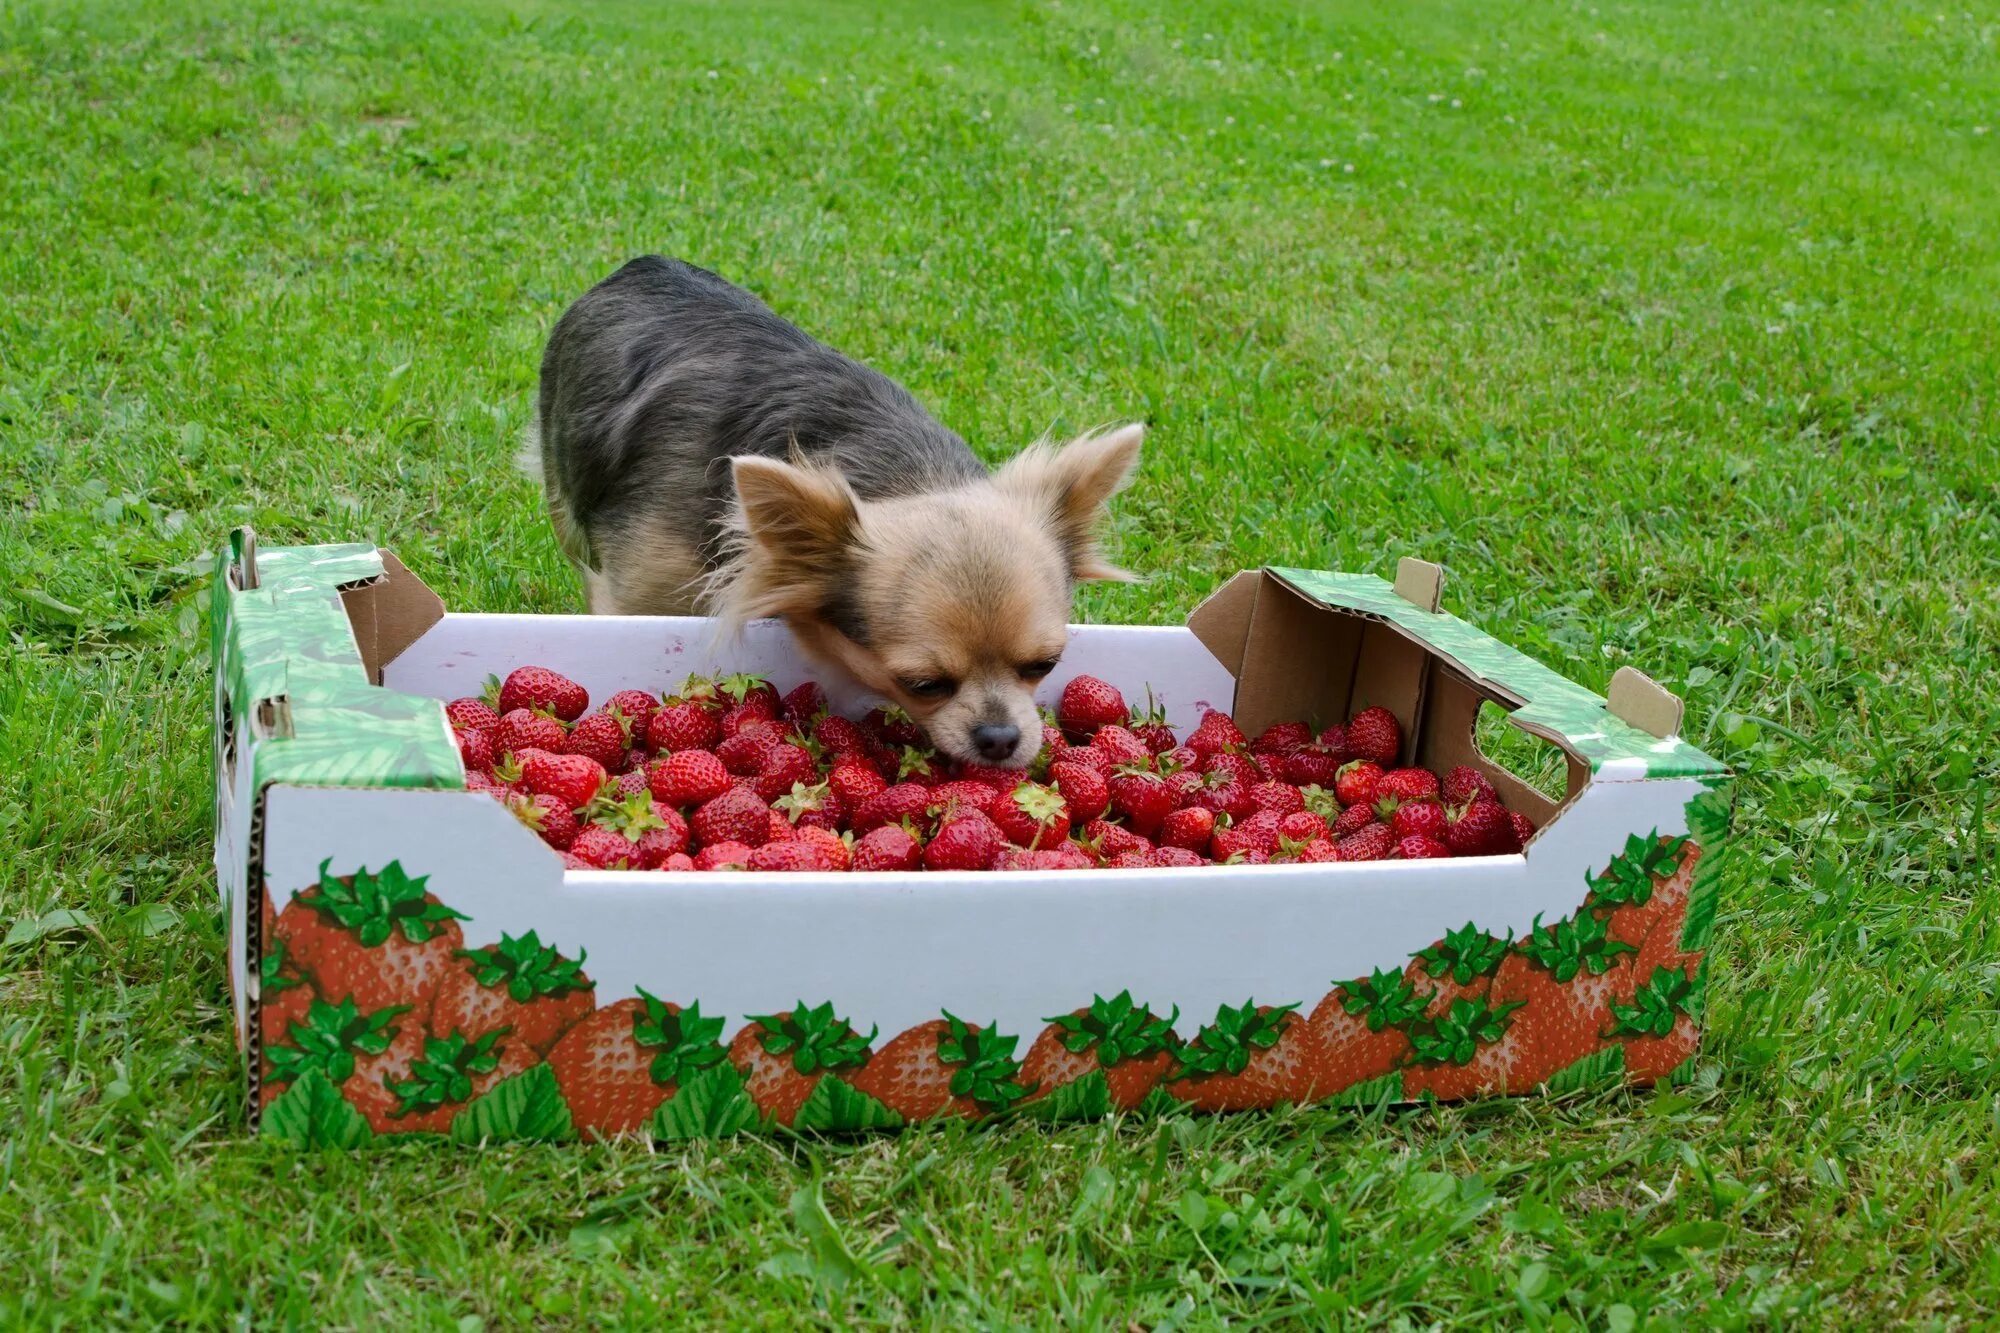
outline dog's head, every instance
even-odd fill
[[[861,500],[838,472],[826,466],[753,457],[734,458],[741,554],[715,597],[726,619],[782,616],[806,650],[910,711],[942,751],[958,759],[997,765],[1025,766],[1039,749],[1040,723],[1031,694],[1064,653],[1073,585],[1079,581],[1130,578],[1104,558],[1096,538],[1108,499],[1127,481],[1138,459],[1143,429],[1137,424],[1061,446],[1033,445],[986,480],[948,490],[876,501]]]

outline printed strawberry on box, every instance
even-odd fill
[[[1275,566],[1234,576],[1178,626],[1078,626],[1040,698],[1051,706],[1084,676],[1150,692],[1159,744],[1245,752],[1287,737],[1315,773],[1314,729],[1340,720],[1377,730],[1391,765],[1451,774],[1492,796],[1507,850],[1439,859],[1316,858],[1296,844],[1275,858],[1240,843],[1227,811],[1161,811],[1158,859],[1114,854],[1131,833],[1107,823],[1078,870],[1006,868],[1067,863],[979,848],[983,870],[603,870],[557,850],[583,796],[512,795],[447,711],[532,662],[580,698],[538,695],[510,742],[528,751],[546,719],[578,750],[619,763],[634,712],[651,717],[684,678],[725,676],[787,708],[858,719],[877,701],[810,672],[778,625],[757,623],[727,643],[705,619],[454,614],[391,554],[363,544],[260,549],[244,529],[219,562],[214,591],[216,854],[252,1127],[298,1144],[354,1147],[381,1135],[428,1134],[464,1143],[632,1135],[669,1139],[784,1127],[831,1132],[894,1127],[935,1117],[1068,1119],[1123,1112],[1254,1110],[1292,1102],[1363,1105],[1653,1083],[1687,1076],[1695,1056],[1731,797],[1725,769],[1677,737],[1679,701],[1627,668],[1602,699],[1439,608],[1440,571],[1405,560],[1395,581]],[[1481,753],[1474,726],[1484,703],[1567,755],[1567,791],[1552,800]],[[705,786],[694,830],[628,827],[623,836],[727,843],[740,815],[717,792],[761,783],[690,763],[657,781]],[[846,843],[804,781],[757,818],[799,823],[798,845]],[[1031,842],[1063,816],[1034,787],[988,836]],[[921,864],[919,823],[885,814],[882,864]],[[657,760],[705,754],[666,720]],[[1328,823],[1355,809],[1315,783]]]

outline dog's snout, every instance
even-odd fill
[[[996,763],[1003,762],[1013,757],[1019,745],[1021,733],[1017,726],[1010,724],[981,724],[972,729],[971,735],[974,746],[982,759]]]

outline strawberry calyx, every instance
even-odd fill
[[[498,675],[489,673],[482,684],[480,697],[497,714],[502,711],[498,705],[503,683]]]
[[[913,746],[903,746],[898,763],[898,782],[908,780],[914,776],[928,777],[934,775],[934,768],[927,753]]]
[[[796,824],[804,814],[825,810],[832,799],[831,783],[822,781],[815,784],[794,783],[790,793],[781,796],[772,802],[772,808],[782,812],[791,823]]]
[[[1178,1017],[1177,1005],[1166,1020],[1156,1018],[1134,1002],[1129,989],[1108,1000],[1094,995],[1091,1006],[1083,1013],[1062,1015],[1044,1020],[1062,1029],[1061,1043],[1070,1052],[1079,1054],[1094,1049],[1099,1065],[1107,1069],[1127,1060],[1140,1059],[1177,1048],[1180,1044],[1172,1029]]]
[[[697,674],[690,674],[683,683],[679,692],[664,698],[662,707],[670,707],[681,704],[689,704],[712,709],[718,707],[720,703],[716,684],[707,677]]]
[[[725,677],[715,683],[715,689],[731,698],[739,705],[745,702],[750,694],[769,685],[768,681],[764,678],[746,673],[736,673]]]
[[[684,1082],[690,1075],[718,1065],[727,1054],[720,1040],[724,1018],[702,1016],[697,1001],[676,1012],[641,987],[636,990],[642,1007],[633,1020],[633,1040],[639,1047],[656,1049],[649,1066],[649,1077],[659,1085]]]
[[[494,779],[504,784],[511,786],[521,783],[523,771],[520,763],[511,751],[501,755],[493,765],[490,771]]]
[[[1567,982],[1586,969],[1592,976],[1601,975],[1614,964],[1619,954],[1638,952],[1633,946],[1608,936],[1607,920],[1587,911],[1543,927],[1538,913],[1528,935],[1513,946],[1559,982]]]
[[[751,1016],[751,1021],[764,1030],[757,1037],[767,1054],[790,1057],[794,1070],[803,1074],[857,1067],[867,1062],[877,1030],[873,1027],[867,1036],[860,1035],[844,1020],[835,1015],[830,1001],[809,1009],[801,999],[789,1013]]]
[[[619,833],[635,845],[648,830],[666,827],[664,819],[655,811],[650,793],[642,791],[619,797],[615,783],[606,783],[583,811],[589,821]]]
[[[1677,868],[1681,852],[1687,841],[1683,835],[1662,840],[1656,828],[1646,836],[1628,835],[1624,849],[1614,856],[1604,872],[1587,880],[1592,902],[1641,906],[1649,902],[1657,880],[1671,876]]]
[[[1342,808],[1335,794],[1317,784],[1309,784],[1299,789],[1307,811],[1319,815],[1331,824],[1342,813]]]
[[[375,874],[359,867],[351,877],[333,877],[329,872],[331,857],[321,863],[318,890],[299,899],[306,905],[356,935],[362,946],[372,948],[387,942],[392,932],[400,932],[409,943],[424,943],[443,922],[468,917],[426,896],[427,876],[408,877],[398,861],[391,861]]]
[[[1433,979],[1449,977],[1458,986],[1468,985],[1478,977],[1491,975],[1499,967],[1512,943],[1511,931],[1506,939],[1497,937],[1469,922],[1464,926],[1447,932],[1444,939],[1418,952],[1415,957]]]
[[[512,1000],[526,1004],[539,997],[555,998],[576,991],[593,989],[595,983],[579,971],[587,953],[580,951],[576,959],[565,958],[554,947],[542,945],[533,929],[521,937],[503,934],[498,944],[474,950],[458,949],[457,956],[470,961],[472,974],[477,984],[490,989],[504,988]]]
[[[1669,968],[1657,968],[1650,979],[1638,988],[1631,1005],[1613,1004],[1611,1010],[1614,1020],[1610,1036],[1665,1037],[1671,1033],[1680,1014],[1692,1013],[1697,988],[1695,980],[1684,972]]]
[[[991,1024],[984,1028],[973,1028],[948,1011],[942,1012],[948,1029],[939,1035],[937,1050],[940,1061],[954,1070],[949,1087],[953,1096],[969,1098],[989,1112],[1003,1112],[1040,1085],[1024,1086],[1016,1081],[1021,1062],[1012,1056],[1019,1038],[1000,1035]]]
[[[1473,1059],[1481,1046],[1489,1045],[1505,1036],[1513,1012],[1524,1004],[1518,1001],[1493,1006],[1486,998],[1461,997],[1437,1018],[1412,1031],[1410,1039],[1413,1054],[1419,1061],[1433,1065],[1444,1064],[1465,1065]]]
[[[1193,1039],[1179,1049],[1180,1078],[1195,1080],[1242,1073],[1255,1051],[1272,1049],[1281,1038],[1298,1003],[1261,1009],[1248,999],[1241,1007],[1219,1006],[1215,1021],[1201,1029]]]
[[[273,1067],[273,1081],[291,1082],[308,1072],[318,1071],[337,1087],[354,1074],[356,1054],[379,1055],[387,1050],[399,1031],[394,1022],[412,1008],[407,1005],[388,1006],[363,1015],[350,996],[337,1003],[314,999],[303,1022],[293,1022],[288,1033],[294,1045],[270,1047],[266,1053]]]
[[[1386,1027],[1407,1025],[1421,1016],[1426,1006],[1426,997],[1419,995],[1400,970],[1387,970],[1378,968],[1367,978],[1358,978],[1340,985],[1342,1007],[1348,1015],[1363,1018],[1370,1032],[1379,1032]]]
[[[471,1042],[458,1030],[443,1038],[426,1038],[423,1055],[412,1062],[408,1080],[393,1080],[384,1075],[384,1086],[399,1100],[392,1116],[401,1117],[467,1101],[473,1093],[473,1077],[494,1071],[500,1060],[495,1044],[512,1029],[503,1027],[490,1030]]]

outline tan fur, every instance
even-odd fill
[[[861,500],[836,470],[812,463],[743,456],[733,460],[737,499],[723,561],[703,578],[691,574],[693,553],[661,546],[602,554],[608,601],[627,613],[661,614],[690,589],[731,628],[758,617],[781,616],[809,655],[839,668],[913,714],[946,754],[974,760],[973,727],[1012,723],[1023,738],[1013,762],[1024,765],[1035,752],[1040,723],[1031,698],[1036,680],[1022,667],[1059,658],[1065,646],[1072,591],[1076,581],[1130,578],[1102,555],[1097,534],[1107,500],[1127,481],[1137,461],[1143,429],[1135,425],[1059,447],[1039,442],[985,480],[952,489],[878,501]],[[844,599],[866,623],[869,643],[856,643],[825,620],[823,609]],[[943,678],[957,683],[948,699],[912,695],[903,682]],[[634,569],[649,570],[635,586]]]
[[[592,614],[654,615],[658,616],[698,614],[704,570],[700,552],[666,535],[639,530],[600,542],[596,553],[603,569],[595,571],[579,560]]]

